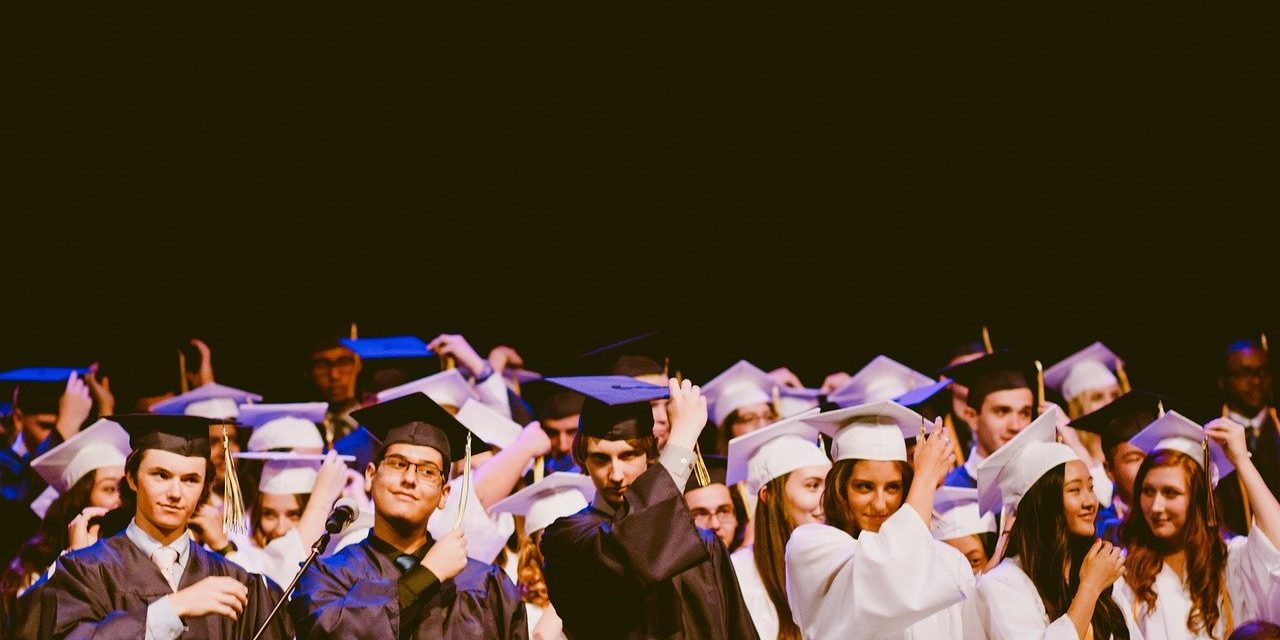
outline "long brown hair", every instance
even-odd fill
[[[849,486],[856,464],[859,460],[839,460],[834,462],[826,477],[826,483],[822,498],[822,504],[828,525],[838,528],[856,538],[861,532],[850,506],[848,496]],[[903,503],[910,489],[913,476],[913,470],[910,465],[903,461],[893,461],[901,474]]]
[[[1023,570],[1033,583],[1043,602],[1048,619],[1053,620],[1066,613],[1079,588],[1079,572],[1084,557],[1094,542],[1093,536],[1078,536],[1070,532],[1065,515],[1064,491],[1066,463],[1055,466],[1036,481],[1019,502],[1016,518],[1010,530],[1005,556],[1018,558]],[[1112,638],[1129,639],[1129,634],[1123,616],[1108,587],[1097,599],[1091,623],[1094,638],[1101,640]],[[1063,570],[1069,563],[1069,569],[1064,580]]]
[[[1161,450],[1145,458],[1136,476],[1135,491],[1140,497],[1146,474],[1152,469],[1166,467],[1181,467],[1187,480],[1188,510],[1180,541],[1173,547],[1153,534],[1140,507],[1133,509],[1121,528],[1121,538],[1128,551],[1125,580],[1131,586],[1138,602],[1146,605],[1148,611],[1154,610],[1158,597],[1153,584],[1163,566],[1164,556],[1180,548],[1186,553],[1186,584],[1191,595],[1191,606],[1186,628],[1193,634],[1206,633],[1212,636],[1222,613],[1219,608],[1227,557],[1226,546],[1216,530],[1208,525],[1208,479],[1203,469],[1193,458],[1177,451]]]
[[[550,603],[543,571],[544,559],[540,549],[541,529],[530,536],[520,535],[517,568],[518,586],[521,597],[524,602],[540,607],[545,607]]]
[[[786,592],[785,571],[785,546],[796,525],[789,515],[785,505],[785,488],[790,472],[768,482],[760,493],[754,520],[754,539],[752,553],[766,592],[778,615],[778,640],[800,640],[801,633],[792,616]]]

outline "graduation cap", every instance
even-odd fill
[[[852,376],[848,382],[828,395],[828,400],[842,408],[880,401],[893,399],[915,389],[932,385],[935,381],[931,378],[883,355],[879,355]]]
[[[501,449],[510,447],[522,433],[524,427],[477,400],[467,400],[456,415],[456,419],[460,422],[469,430],[485,442]]]
[[[701,387],[702,391],[708,402],[708,409],[713,423],[719,426],[736,410],[745,406],[761,403],[773,403],[773,391],[778,385],[761,369],[744,360],[740,360],[728,369],[721,373]]]
[[[265,460],[257,489],[263,493],[282,495],[309,494],[314,489],[319,469],[327,457],[325,454],[301,454],[289,452],[244,452],[233,454],[235,458],[245,460]],[[343,462],[355,460],[348,456],[338,456]]]
[[[979,504],[979,493],[977,489],[965,487],[944,486],[938,488],[935,492],[931,530],[936,540],[943,541],[998,531],[998,524],[994,513],[982,513]]]
[[[730,485],[745,482],[749,494],[756,495],[768,482],[802,467],[817,465],[830,465],[830,461],[818,443],[820,430],[803,419],[813,414],[803,414],[745,434],[729,441],[725,482]]]
[[[577,355],[573,369],[589,375],[619,375],[631,377],[668,377],[670,370],[670,360],[672,347],[669,335],[660,331],[652,330],[618,340],[592,349]]]
[[[1052,366],[1044,372],[1044,383],[1069,401],[1088,390],[1110,387],[1121,383],[1115,372],[1123,370],[1123,362],[1117,355],[1100,342],[1095,342]]]
[[[1158,417],[1164,399],[1158,394],[1142,391],[1131,391],[1102,407],[1072,421],[1069,425],[1076,429],[1098,434],[1101,438],[1103,449],[1108,455],[1116,445],[1126,442]]]
[[[979,504],[983,513],[999,513],[1002,507],[1015,508],[1028,490],[1048,471],[1059,465],[1078,458],[1070,447],[1056,441],[1057,426],[1062,411],[1054,405],[979,464],[977,470],[977,482],[979,494]]]
[[[804,417],[802,420],[833,439],[831,449],[833,460],[892,460],[907,461],[906,439],[917,437],[925,419],[916,412],[892,401],[886,400]]]
[[[90,368],[52,367],[26,367],[0,373],[0,382],[35,383],[65,383],[71,375],[83,376],[89,372]]]
[[[969,403],[980,401],[992,392],[1024,388],[1035,391],[1038,372],[1034,361],[1011,350],[1003,349],[970,361],[959,364],[943,369],[940,374],[953,380],[957,383],[969,388]]]
[[[1189,456],[1204,468],[1213,485],[1235,469],[1220,444],[1208,438],[1202,426],[1171,409],[1130,438],[1129,443],[1150,455],[1160,450],[1178,451]],[[1206,468],[1206,452],[1208,456],[1208,468]]]
[[[130,436],[118,423],[105,419],[101,419],[32,461],[31,466],[57,493],[65,493],[78,481],[87,474],[99,468],[114,466],[124,466],[130,451]]]
[[[250,404],[240,405],[237,423],[253,428],[246,447],[251,451],[310,449],[323,450],[325,444],[316,425],[323,422],[328,406],[325,402],[266,404]]]
[[[469,400],[479,400],[479,395],[456,368],[447,370],[394,387],[383,390],[376,395],[378,401],[383,402],[416,393],[423,393],[439,405],[459,409]]]
[[[458,459],[468,447],[470,431],[450,413],[422,392],[416,392],[351,412],[351,417],[368,430],[382,443],[382,449],[396,443],[430,447],[440,452],[446,464]],[[491,449],[481,440],[469,445],[470,453],[481,453]]]
[[[90,368],[50,367],[27,367],[0,373],[0,383],[14,383],[18,392],[13,397],[15,401],[13,406],[29,414],[57,414],[60,399],[65,390],[68,379],[73,375],[82,376],[89,372]]]
[[[589,477],[577,473],[555,472],[499,501],[489,508],[490,513],[509,513],[524,517],[524,529],[527,536],[544,529],[557,519],[578,513],[586,508],[596,493],[595,486]]]
[[[522,398],[528,402],[538,420],[559,419],[580,415],[584,400],[583,395],[551,382],[546,378],[522,386],[521,393]]]
[[[355,470],[363,472],[369,464],[373,462],[382,446],[381,442],[368,430],[364,428],[357,428],[333,443],[333,449],[345,458],[353,458]]]
[[[612,376],[579,376],[548,378],[550,382],[581,394],[585,397],[579,420],[579,430],[587,435],[607,440],[622,440],[652,436],[653,418],[650,401],[669,398],[669,391],[667,387],[646,383],[627,376]]]
[[[338,341],[365,360],[396,359],[413,359],[434,357],[435,353],[428,348],[427,343],[414,336],[394,336],[390,337],[364,338],[344,338]]]
[[[926,386],[918,387],[906,392],[892,399],[895,402],[924,414],[922,409],[937,399],[944,396],[943,391],[947,389],[953,384],[953,380],[945,379],[938,382],[932,382]]]
[[[251,392],[211,382],[179,395],[157,403],[150,408],[151,413],[165,415],[189,415],[220,420],[235,419],[239,414],[239,406],[246,403],[261,401],[263,397]]]

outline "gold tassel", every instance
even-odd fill
[[[951,440],[957,466],[962,466],[965,461],[965,456],[961,448],[961,444],[950,413],[949,412],[943,416],[944,426],[947,430]]]
[[[535,459],[533,473],[533,482],[535,483],[541,481],[545,474],[545,456],[539,456]]]
[[[994,351],[990,336],[988,327],[985,325],[982,326],[982,338],[984,347],[987,354],[991,354]]]
[[[778,419],[782,419],[782,415],[780,395],[780,390],[778,385],[774,385],[772,388],[772,407],[775,413],[775,415]]]
[[[471,491],[471,470],[472,448],[472,434],[468,431],[466,440],[465,451],[462,490],[463,492],[460,501],[460,507],[458,513],[456,514],[453,529],[459,529],[466,510],[470,491]]]
[[[352,321],[350,325],[349,335],[349,339],[354,340],[358,339],[358,329],[356,321]]]
[[[185,355],[182,349],[178,348],[178,355],[180,382],[179,388],[181,393],[186,393],[189,391],[189,387],[186,372],[186,362]]]
[[[1218,524],[1218,518],[1210,465],[1211,461],[1208,444],[1207,436],[1202,442],[1202,457],[1203,467],[1206,477],[1206,483],[1208,487],[1207,519],[1207,523],[1210,528],[1217,528]]]
[[[1267,337],[1265,333],[1260,333],[1260,343],[1261,349],[1264,355],[1269,355],[1269,350]]]
[[[1045,386],[1043,368],[1040,360],[1033,361],[1037,372],[1037,393],[1036,397],[1037,405],[1037,411],[1045,404]]]
[[[1117,360],[1116,371],[1117,376],[1122,393],[1129,393],[1131,389],[1129,380],[1122,361]]]
[[[695,443],[694,454],[695,452],[694,471],[695,478],[700,488],[711,485],[711,480],[700,450],[700,446]]]
[[[247,535],[247,523],[242,493],[229,441],[227,426],[225,423],[222,427],[222,442],[224,450],[224,501],[223,528],[225,533],[232,534]]]
[[[1158,412],[1158,417],[1163,417],[1166,412],[1162,399],[1158,399],[1158,404],[1157,408]]]
[[[453,356],[447,356],[443,358],[442,366],[442,370],[450,370],[456,368],[456,362]]]

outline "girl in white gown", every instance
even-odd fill
[[[1249,458],[1243,427],[1226,419],[1213,420],[1202,431],[1198,425],[1171,410],[1129,441],[1150,454],[1139,469],[1135,485],[1138,503],[1122,527],[1121,536],[1128,550],[1127,571],[1115,594],[1132,627],[1148,640],[1226,638],[1235,627],[1254,619],[1280,624],[1280,506]],[[1253,518],[1248,534],[1224,543],[1219,536],[1210,480],[1224,477],[1234,467],[1247,492]]]
[[[726,481],[731,486],[744,481],[747,493],[757,498],[753,520],[754,545],[738,549],[731,557],[744,600],[761,640],[800,640],[801,633],[792,616],[786,593],[784,552],[792,531],[799,525],[824,522],[821,499],[830,462],[818,444],[818,430],[797,419],[790,419],[733,439],[729,442]]]

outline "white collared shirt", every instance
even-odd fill
[[[174,640],[186,631],[186,626],[173,608],[170,598],[166,596],[151,603],[147,608],[145,640]],[[126,537],[148,557],[163,546],[173,549],[178,553],[174,575],[181,577],[190,558],[191,541],[189,532],[184,530],[183,534],[167,545],[163,545],[140,528],[135,521],[131,521],[125,531]],[[176,591],[176,584],[170,584]]]

